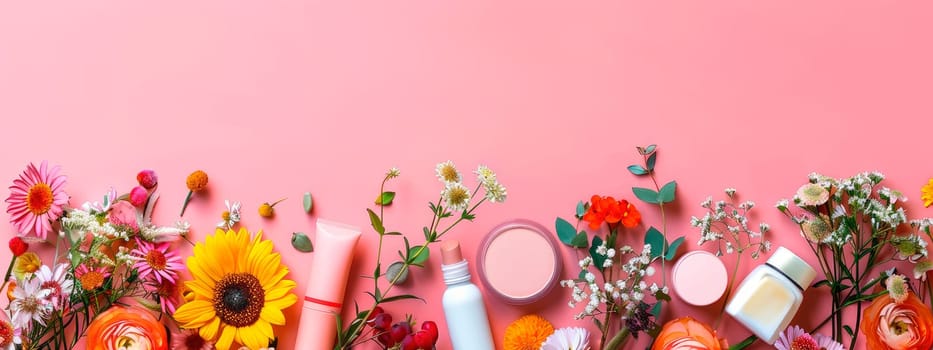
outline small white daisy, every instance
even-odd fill
[[[469,205],[471,199],[471,195],[469,189],[459,182],[452,183],[448,183],[445,187],[441,194],[444,201],[446,202],[449,209],[454,212],[466,210]]]
[[[12,323],[14,327],[29,330],[31,325],[31,321],[36,321],[44,327],[52,309],[47,300],[52,290],[46,289],[41,289],[38,278],[34,278],[28,281],[23,281],[19,282],[13,292],[14,299],[10,303],[9,308],[12,313]]]
[[[436,169],[436,175],[440,181],[448,184],[451,183],[458,183],[462,181],[462,177],[460,173],[456,168],[452,161],[449,160],[444,162],[437,164]]]
[[[223,229],[228,230],[232,229],[234,225],[240,221],[240,210],[241,206],[240,202],[234,202],[231,204],[229,200],[225,200],[225,203],[227,210],[221,214],[222,220],[216,226]]]

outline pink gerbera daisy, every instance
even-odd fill
[[[179,350],[214,350],[214,343],[201,337],[198,330],[192,329],[187,330],[182,330],[179,332],[172,335],[173,340],[172,349]]]
[[[43,161],[38,169],[31,162],[26,169],[10,188],[11,194],[6,200],[9,205],[7,211],[10,216],[10,221],[23,237],[33,231],[38,238],[44,240],[51,229],[52,221],[57,220],[63,213],[63,205],[67,204],[69,197],[63,190],[67,178],[59,173],[61,167],[55,166],[50,169],[46,161]]]
[[[832,345],[821,338],[824,342],[822,343],[798,326],[794,325],[794,326],[789,327],[781,334],[779,339],[774,343],[774,347],[779,350],[819,350],[824,349],[820,344]],[[838,348],[842,348],[840,344]],[[837,349],[834,346],[833,349]]]
[[[94,290],[102,286],[107,278],[112,274],[103,267],[91,268],[86,264],[81,264],[75,271],[75,277],[81,286],[83,290],[88,291]]]
[[[169,251],[170,246],[170,242],[156,243],[151,243],[137,239],[137,248],[131,251],[134,257],[137,261],[133,268],[137,269],[141,278],[146,278],[151,275],[158,283],[162,283],[164,278],[174,284],[177,278],[177,270],[184,268],[181,259],[175,252]]]
[[[158,297],[161,307],[162,313],[171,315],[174,314],[177,308],[179,292],[177,284],[164,278],[160,283],[145,283],[144,288],[146,291]]]

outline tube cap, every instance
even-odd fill
[[[789,250],[783,247],[778,247],[771,257],[768,259],[767,263],[787,276],[803,290],[807,289],[813,281],[816,275],[816,271],[806,262]]]

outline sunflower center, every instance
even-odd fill
[[[804,335],[805,336],[800,336],[794,339],[791,345],[790,350],[819,350],[820,348],[814,339],[810,336]]]
[[[146,260],[148,264],[152,269],[159,270],[164,270],[166,267],[166,260],[165,255],[161,251],[155,250],[150,250],[146,256]]]
[[[88,291],[93,290],[97,288],[103,284],[104,277],[102,273],[97,271],[88,271],[78,278],[81,285],[84,290]]]
[[[260,282],[255,276],[247,273],[227,274],[215,287],[214,291],[213,306],[219,318],[225,323],[237,327],[243,327],[251,325],[259,319],[265,299],[264,291]]]
[[[28,209],[35,215],[39,215],[44,214],[49,211],[53,203],[54,196],[51,187],[44,183],[37,183],[30,188],[26,200]]]

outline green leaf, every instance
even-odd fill
[[[629,165],[627,169],[634,175],[641,176],[639,175],[644,175],[648,174],[648,170],[647,170],[643,167],[639,165]]]
[[[375,205],[386,206],[391,205],[395,197],[396,193],[389,191],[385,191],[387,192],[382,192],[377,198],[375,201]]]
[[[825,279],[817,282],[813,285],[814,289],[815,287],[826,286],[830,286],[830,281]]]
[[[664,185],[661,189],[659,193],[659,201],[662,203],[668,203],[673,201],[675,197],[676,185],[676,181],[671,181]]]
[[[374,229],[379,235],[383,235],[385,233],[385,229],[383,225],[382,221],[379,216],[370,209],[366,208],[368,209],[366,209],[368,213],[370,218],[371,224]]]
[[[588,238],[586,232],[579,232],[573,239],[569,245],[578,248],[587,248],[588,244]]]
[[[594,263],[593,264],[598,270],[603,271],[604,269],[603,264],[607,258],[605,255],[597,253],[597,248],[602,245],[603,241],[600,237],[594,235],[589,251]]]
[[[313,246],[309,238],[302,232],[293,232],[293,235],[291,239],[291,243],[293,247],[297,250],[301,252],[313,252]]]
[[[646,154],[650,154],[655,152],[656,148],[656,145],[654,144],[647,146],[645,149]]]
[[[633,187],[632,189],[635,196],[646,203],[657,204],[659,203],[659,194],[653,190],[647,188]]]
[[[378,263],[377,261],[376,267],[374,271],[374,278],[377,278],[381,276],[381,263]]]
[[[305,192],[303,195],[303,207],[306,213],[310,213],[312,211],[313,207],[313,200],[312,196],[310,192]]]
[[[576,207],[576,216],[578,219],[582,219],[582,218],[585,214],[587,211],[587,209],[586,205],[583,201],[579,201]]]
[[[670,261],[676,256],[679,247],[685,240],[685,236],[681,236],[671,243],[667,250],[665,254],[665,260]]]
[[[475,219],[475,214],[471,214],[466,211],[463,211],[461,215],[461,218],[468,221],[473,221],[471,220]]]
[[[645,236],[644,243],[651,245],[651,258],[654,259],[660,257],[666,245],[665,239],[662,233],[655,228],[651,226],[647,231]]]
[[[589,272],[585,269],[582,269],[578,275],[578,280],[583,281],[585,281],[585,277],[587,272]]]
[[[384,234],[386,235],[401,236],[402,234],[402,233],[395,231],[391,232],[388,232]]]
[[[411,260],[409,264],[421,266],[428,258],[430,252],[428,248],[421,249],[422,246],[414,246],[408,249],[408,254]]]
[[[397,295],[390,297],[384,298],[381,303],[385,303],[390,302],[401,300],[414,299],[420,300],[425,303],[425,300],[417,296],[413,295],[405,294],[401,294],[403,295]]]
[[[651,313],[655,318],[659,318],[662,311],[662,303],[660,302],[656,302],[652,308]]]
[[[576,228],[566,220],[558,217],[555,222],[555,226],[557,234],[561,242],[567,245],[574,246],[573,242],[577,234]]]
[[[848,325],[844,325],[843,327],[846,332],[847,332],[850,337],[854,334],[853,329]]]
[[[648,171],[653,171],[655,167],[657,157],[657,153],[652,153],[648,158],[646,162],[647,167]]]

